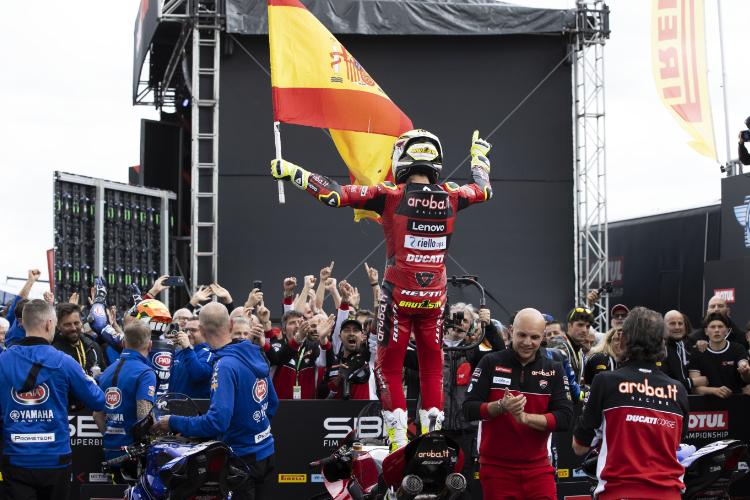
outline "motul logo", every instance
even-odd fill
[[[735,303],[735,289],[734,288],[730,289],[718,289],[714,290],[714,296],[718,296],[723,298],[726,302],[730,303]]]
[[[689,421],[689,429],[692,431],[720,430],[728,430],[728,412],[724,411],[719,412],[695,412],[690,414]]]
[[[434,195],[430,195],[430,198],[421,198],[413,197],[409,198],[407,202],[408,206],[412,207],[434,209],[441,209],[439,210],[447,209],[447,200],[445,199],[438,201],[434,200]]]

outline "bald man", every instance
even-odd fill
[[[680,382],[689,392],[693,387],[704,386],[708,386],[708,379],[704,376],[690,379],[688,371],[688,366],[690,359],[690,347],[686,341],[686,334],[684,318],[680,311],[672,310],[665,315],[664,319],[667,325],[668,337],[665,347],[665,351],[666,355],[665,359],[658,363],[660,370],[671,378]]]
[[[210,407],[207,414],[200,417],[165,416],[151,428],[151,432],[161,435],[170,432],[197,437],[210,437],[219,436],[248,466],[250,470],[247,481],[231,493],[234,500],[255,500],[269,497],[270,478],[275,465],[274,444],[270,423],[277,408],[278,400],[269,376],[269,370],[260,347],[250,342],[238,339],[231,340],[229,325],[229,313],[223,304],[213,302],[204,306],[199,313],[199,329],[207,344],[215,351],[213,372],[210,389]]]
[[[742,345],[746,350],[750,349],[750,345],[746,337],[746,332],[734,323],[730,318],[731,323],[726,340],[732,343],[736,343]],[[706,315],[716,312],[721,312],[729,316],[730,310],[725,299],[723,297],[716,295],[709,300]],[[704,351],[708,344],[709,339],[702,327],[691,333],[688,337],[692,343],[696,344],[697,347]]]
[[[542,355],[539,350],[545,331],[546,320],[536,309],[524,309],[515,316],[511,348],[487,354],[473,372],[463,409],[467,421],[483,420],[480,432],[480,476],[485,500],[526,499],[556,499],[555,471],[548,458],[547,443],[551,432],[566,431],[571,425],[573,418],[572,402],[566,385],[564,368],[559,362]]]

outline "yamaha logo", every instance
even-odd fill
[[[105,395],[105,404],[108,409],[114,409],[120,406],[122,399],[122,394],[119,388],[115,387],[111,387],[106,390]]]
[[[261,403],[265,398],[267,394],[268,388],[266,380],[258,378],[255,382],[252,392],[254,401],[257,403]]]
[[[10,418],[14,421],[18,421],[20,417],[20,413],[16,410],[14,410],[10,412]]]
[[[49,389],[47,385],[43,383],[27,392],[19,393],[13,387],[11,391],[12,398],[16,403],[24,405],[37,405],[45,403],[49,396]]]

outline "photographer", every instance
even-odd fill
[[[744,143],[750,141],[750,134],[748,130],[740,132],[738,137],[739,141],[738,152],[738,157],[742,164],[746,165],[750,165],[750,154],[747,150]],[[745,120],[745,124],[748,129],[750,129],[750,116]],[[745,135],[745,137],[742,136]]]
[[[443,341],[444,347],[463,347],[470,344],[475,332],[481,333],[481,322],[486,323],[485,338],[491,345],[491,352],[479,348],[466,351],[445,351],[443,362],[444,419],[441,429],[447,436],[457,441],[462,448],[465,458],[462,472],[467,482],[467,487],[461,498],[466,500],[471,498],[471,491],[474,480],[474,459],[476,455],[478,422],[466,420],[462,410],[472,374],[481,360],[489,353],[505,350],[506,346],[491,319],[490,309],[482,309],[477,313],[471,304],[457,303],[451,307],[449,319],[445,323],[449,327]],[[407,350],[404,367],[419,371],[417,351]],[[429,421],[421,419],[422,433],[429,431]]]
[[[175,337],[171,339],[175,345],[181,347],[175,353],[170,384],[170,392],[185,394],[191,398],[208,399],[210,395],[209,390],[211,374],[213,369],[212,364],[212,354],[205,342],[204,333],[200,328],[199,317],[193,315],[187,321],[182,331],[177,332]]]
[[[594,498],[621,499],[626,498],[679,499],[681,490],[685,487],[682,481],[685,470],[676,457],[676,451],[688,429],[688,405],[687,392],[683,386],[661,372],[656,363],[664,358],[663,344],[667,336],[666,324],[660,314],[638,306],[628,314],[620,334],[619,347],[623,361],[619,370],[600,372],[594,380],[583,415],[576,420],[572,448],[578,456],[586,455],[592,447],[601,445],[597,474],[599,482],[594,494]]]

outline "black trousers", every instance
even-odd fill
[[[251,462],[254,458],[254,455],[241,457],[250,470],[247,480],[237,489],[232,492],[232,500],[268,500],[270,497],[271,476],[275,467],[275,456],[273,454],[259,461]]]
[[[478,454],[476,450],[476,443],[477,431],[452,431],[443,429],[444,434],[458,442],[464,454],[464,462],[461,474],[466,478],[467,486],[459,500],[471,500],[471,492],[474,481],[474,462],[475,458]]]
[[[68,500],[69,496],[72,470],[72,464],[64,467],[43,469],[31,469],[5,464],[3,470],[4,500]]]

